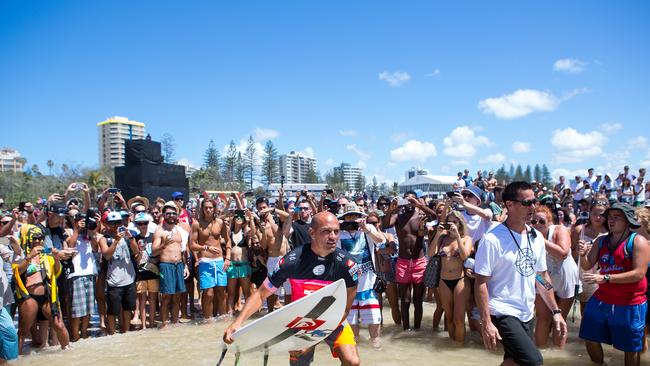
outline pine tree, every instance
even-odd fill
[[[502,165],[501,168],[498,169],[495,174],[495,178],[499,184],[507,183],[509,180],[509,178],[504,165]]]
[[[517,165],[516,169],[515,170],[514,175],[512,179],[512,181],[521,181],[525,179],[523,171],[521,165]]]
[[[162,134],[161,140],[162,150],[165,163],[172,164],[175,162],[175,146],[176,148],[174,137],[168,133]]]
[[[279,174],[278,155],[278,151],[273,145],[272,141],[268,140],[265,145],[264,150],[264,155],[262,163],[262,167],[261,172],[263,177],[264,183],[269,184],[276,182],[278,182]]]
[[[246,165],[241,152],[237,152],[235,168],[236,189],[239,190],[246,188]]]
[[[204,153],[204,168],[214,168],[219,170],[220,166],[220,159],[218,150],[216,149],[214,141],[210,140],[208,147]]]
[[[541,173],[543,185],[550,189],[554,188],[553,187],[553,179],[550,172],[548,168],[545,164],[543,164],[541,169]]]
[[[533,171],[534,172],[533,175],[535,181],[538,182],[542,182],[543,180],[541,166],[540,168],[539,164],[536,164]]]
[[[305,183],[318,183],[319,180],[318,175],[313,166],[311,165],[309,165],[307,170],[306,175]]]
[[[511,164],[508,173],[508,177],[509,177],[508,181],[510,182],[515,181],[515,168],[513,164]]]
[[[249,135],[249,137],[244,155],[244,169],[248,187],[250,187],[250,190],[253,190],[254,175],[256,174],[256,170],[259,162],[257,156],[257,151],[253,137]]]
[[[227,151],[224,159],[223,170],[223,176],[226,183],[231,184],[235,182],[235,176],[237,164],[237,160],[238,152],[235,144],[233,140],[231,140],[230,144]]]
[[[527,165],[527,166],[524,173],[524,179],[526,182],[530,182],[533,180],[532,175],[531,169],[530,165]]]

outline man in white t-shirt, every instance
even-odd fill
[[[457,191],[465,187],[466,187],[466,183],[464,179],[463,178],[463,174],[462,172],[458,172],[457,175],[457,179],[453,184],[453,188],[456,192]]]
[[[505,352],[503,365],[543,365],[543,358],[533,341],[533,321],[536,290],[553,314],[553,324],[558,336],[555,341],[560,348],[565,344],[567,335],[567,325],[555,300],[550,278],[546,270],[546,255],[544,238],[542,234],[526,225],[527,220],[533,213],[536,201],[531,185],[526,182],[513,182],[506,187],[502,196],[508,211],[508,216],[505,222],[494,227],[480,241],[476,255],[474,272],[476,276],[475,288],[476,300],[480,312],[481,324],[481,331],[485,347],[490,350],[496,350],[497,339],[503,344]]]
[[[474,243],[481,239],[490,227],[493,214],[489,208],[484,209],[480,207],[482,201],[483,191],[479,188],[475,186],[471,186],[461,190],[460,194],[456,193],[456,195],[452,197],[452,200],[464,208],[462,214],[467,224],[468,234],[472,239],[472,243]]]

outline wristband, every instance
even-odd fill
[[[552,310],[552,312],[553,316],[559,314],[560,314],[563,312],[559,309],[556,309]]]

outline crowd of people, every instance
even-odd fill
[[[382,311],[385,297],[389,305],[391,321],[409,332],[422,328],[423,301],[436,301],[432,329],[444,328],[455,343],[464,344],[468,330],[479,332],[486,348],[493,350],[500,341],[504,349],[504,364],[537,365],[544,363],[539,349],[550,341],[562,348],[568,336],[567,321],[579,307],[582,319],[579,335],[594,363],[603,363],[602,342],[624,352],[625,365],[639,365],[641,352],[647,348],[646,326],[650,321],[646,308],[648,267],[650,260],[650,185],[644,182],[645,168],[636,177],[627,167],[617,176],[597,174],[591,169],[568,184],[562,176],[554,187],[545,187],[539,182],[498,183],[493,175],[470,177],[468,171],[460,173],[451,191],[432,197],[418,191],[371,200],[365,193],[338,194],[328,189],[319,194],[281,191],[278,198],[252,197],[236,192],[214,196],[199,194],[187,200],[181,191],[152,202],[142,196],[124,198],[118,188],[110,188],[93,198],[86,183],[73,182],[63,194],[52,194],[47,200],[5,208],[0,221],[1,255],[4,270],[0,275],[0,359],[11,360],[30,349],[56,344],[64,349],[81,338],[89,338],[90,316],[96,313],[105,335],[153,327],[165,328],[188,318],[210,323],[238,315],[224,335],[226,342],[245,320],[264,306],[269,312],[302,297],[301,276],[329,281],[343,277],[349,290],[346,317],[328,340],[343,364],[359,364],[356,348],[361,325],[368,329],[371,347],[382,349],[381,328],[388,318]],[[310,364],[314,353],[302,352],[290,356],[290,364]]]

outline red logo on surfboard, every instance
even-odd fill
[[[307,318],[300,317],[296,317],[293,321],[286,325],[287,328],[310,331],[318,328],[326,322],[324,320]]]

